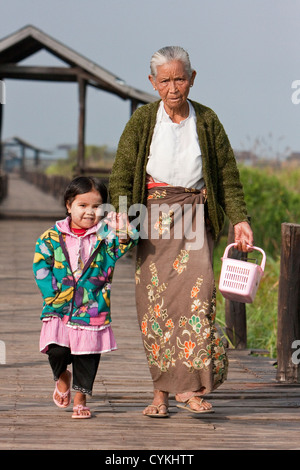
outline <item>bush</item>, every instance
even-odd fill
[[[240,172],[241,180],[243,184],[248,211],[251,218],[251,224],[254,234],[254,243],[261,248],[275,259],[280,254],[281,234],[281,224],[285,222],[294,223],[299,223],[300,217],[300,194],[288,190],[280,181],[279,177],[272,175],[262,169],[245,167],[241,167]]]

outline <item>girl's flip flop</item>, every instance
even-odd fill
[[[77,419],[87,419],[91,418],[91,416],[90,409],[87,407],[82,405],[78,405],[73,407],[73,411],[72,418]],[[90,412],[88,414],[84,414],[81,412],[86,411]]]
[[[53,400],[57,407],[58,406],[60,408],[66,408],[70,405],[71,401],[71,393],[70,388],[65,392],[64,393],[59,391],[58,386],[59,381],[60,380],[56,381],[55,389],[53,393]],[[65,398],[68,398],[68,400],[65,404],[58,401],[55,397],[57,395],[63,400],[65,400]]]

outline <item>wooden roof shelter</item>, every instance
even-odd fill
[[[77,82],[79,90],[79,112],[78,135],[78,173],[84,173],[85,169],[84,158],[85,136],[86,94],[86,89],[88,85],[118,96],[124,100],[129,100],[131,105],[131,114],[138,105],[156,101],[156,97],[127,85],[123,80],[98,65],[50,36],[34,26],[29,25],[0,40],[0,80],[8,79],[39,80],[66,82]],[[18,63],[43,49],[47,51],[67,64],[66,66],[58,67],[32,66],[20,65]],[[3,104],[0,103],[0,143],[3,117],[2,109]]]
[[[52,154],[52,152],[48,150],[40,148],[16,136],[13,136],[13,137],[6,139],[2,142],[2,147],[19,147],[21,151],[21,170],[25,170],[25,153],[26,149],[28,149],[34,152],[35,165],[37,166],[39,163],[40,158],[40,154],[48,154],[48,155]]]

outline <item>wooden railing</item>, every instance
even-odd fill
[[[281,234],[282,238],[281,249],[281,260],[279,284],[278,307],[277,344],[277,380],[283,382],[296,383],[300,383],[300,225],[297,224],[283,223],[281,227]]]
[[[67,185],[70,181],[70,178],[60,175],[47,175],[41,172],[37,172],[31,171],[33,172],[24,171],[21,176],[28,182],[33,184],[45,193],[50,194],[59,200],[63,203],[63,195]]]
[[[68,184],[71,180],[71,178],[61,175],[47,175],[44,173],[36,171],[23,171],[22,176],[25,180],[33,184],[43,191],[47,193],[52,195],[63,202],[63,195],[66,188]],[[94,176],[98,176],[104,183],[108,183],[108,174],[106,170],[96,170],[92,171],[91,168],[89,174],[94,174]]]
[[[8,190],[8,175],[0,170],[0,202],[7,196]]]

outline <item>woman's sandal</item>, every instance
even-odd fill
[[[63,392],[59,391],[58,386],[59,380],[57,380],[55,385],[55,389],[53,393],[53,400],[57,407],[62,408],[66,408],[70,405],[71,401],[71,392],[70,388],[65,392]],[[66,403],[62,403],[58,401],[55,397],[57,394],[63,401],[67,398],[68,398],[68,402]]]
[[[148,407],[152,407],[156,409],[157,412],[155,413],[145,413],[144,415],[149,417],[160,418],[164,418],[169,417],[168,405],[165,404],[165,403],[161,403],[158,405],[152,405],[154,404],[148,405]],[[163,406],[167,407],[166,408],[166,412],[164,413],[160,413],[160,408]]]
[[[209,413],[214,413],[214,410],[211,408],[207,409],[203,407],[202,402],[203,404],[204,400],[203,398],[199,401],[195,398],[197,397],[192,397],[183,404],[181,405],[176,405],[177,407],[185,410],[191,412],[198,414]],[[196,404],[201,406],[202,405],[203,410],[196,410],[192,409],[190,405],[192,403],[196,403]]]
[[[85,406],[81,405],[78,405],[73,407],[73,411],[72,418],[77,419],[87,419],[91,418],[91,413],[89,408]],[[83,413],[83,411],[88,411],[88,414]]]

